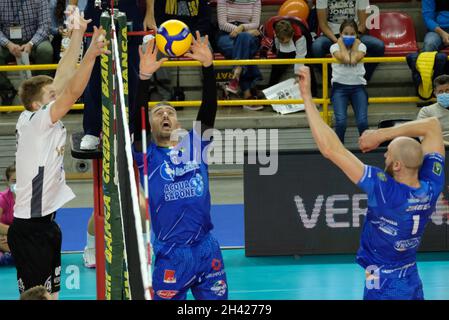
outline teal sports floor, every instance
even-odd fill
[[[224,249],[223,256],[229,284],[229,298],[236,300],[362,300],[364,281],[364,270],[354,262],[354,255],[328,255],[291,257],[245,257],[243,249]],[[91,300],[96,298],[95,285],[95,270],[84,268],[82,261],[82,253],[63,253],[62,258],[62,288],[60,294],[60,300]],[[439,253],[421,253],[418,257],[418,266],[423,283],[425,298],[429,300],[449,300],[449,251]],[[0,300],[9,300],[18,298],[15,267],[0,267]]]

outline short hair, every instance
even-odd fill
[[[276,35],[277,38],[282,38],[282,39],[286,38],[290,38],[293,37],[294,33],[294,31],[293,27],[290,22],[291,21],[285,20],[280,20],[275,24],[274,28]]]
[[[436,89],[437,86],[449,84],[449,75],[441,75],[437,77],[436,77],[433,82],[434,89]]]
[[[16,170],[15,164],[11,164],[13,165],[8,166],[5,171],[5,176],[7,181],[11,178],[12,174],[13,174],[17,171]]]
[[[42,89],[45,86],[53,83],[53,78],[45,75],[39,75],[26,80],[22,83],[19,89],[19,96],[21,100],[24,105],[25,109],[31,111],[32,107],[32,103],[41,99],[43,94]]]
[[[349,26],[353,28],[355,31],[356,35],[358,35],[358,26],[354,19],[347,19],[343,21],[343,22],[340,26],[340,33],[342,33],[345,28]]]
[[[20,295],[20,300],[48,300],[48,292],[44,286],[40,285],[38,285],[27,290]]]

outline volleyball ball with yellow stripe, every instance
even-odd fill
[[[170,57],[178,57],[184,55],[189,49],[191,45],[192,41],[192,35],[187,25],[181,21],[173,19],[172,20],[168,20],[161,24],[157,31],[156,38],[156,44],[160,52]]]

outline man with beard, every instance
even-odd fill
[[[212,54],[208,45],[208,35],[202,41],[199,31],[192,43],[191,50],[186,56],[200,62],[202,66],[203,81],[202,102],[192,130],[180,139],[180,125],[175,108],[167,102],[160,102],[150,109],[146,127],[152,142],[147,146],[145,155],[148,162],[148,174],[149,206],[151,217],[152,230],[155,236],[153,243],[155,257],[153,277],[154,300],[185,300],[190,289],[195,299],[202,300],[226,300],[228,296],[228,287],[223,260],[218,241],[210,234],[213,227],[210,214],[211,205],[207,156],[211,138],[208,134],[214,126],[217,109],[217,96]],[[140,53],[140,78],[137,94],[138,106],[148,106],[150,78],[159,69],[166,58],[157,61],[157,51],[154,38],[148,42]],[[142,150],[142,137],[135,136],[134,147],[134,156],[139,169],[141,185],[145,186],[144,157]],[[139,112],[135,126],[140,129],[141,119]]]
[[[342,145],[334,131],[322,120],[318,111],[312,100],[310,85],[310,69],[302,66],[299,75],[299,85],[312,135],[321,153],[339,167],[348,177],[353,182],[368,194],[368,209],[361,237],[361,243],[357,255],[357,262],[366,270],[366,284],[364,292],[364,299],[424,299],[422,285],[416,263],[416,254],[426,225],[435,209],[436,203],[444,185],[444,158],[445,152],[441,129],[438,119],[434,117],[410,122],[396,127],[374,130],[367,130],[359,139],[359,146],[363,153],[376,149],[382,142],[392,140],[385,154],[385,172],[378,168],[364,164]],[[410,137],[422,137],[421,144]]]

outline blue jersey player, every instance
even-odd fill
[[[361,243],[357,255],[357,261],[366,271],[367,278],[364,293],[364,299],[408,299],[424,299],[422,285],[416,265],[416,254],[426,225],[435,209],[436,203],[444,184],[444,159],[445,151],[440,124],[436,118],[414,121],[392,128],[365,131],[359,140],[361,151],[366,152],[376,149],[382,142],[392,140],[385,154],[385,171],[375,167],[365,165],[342,145],[335,133],[322,119],[312,100],[310,89],[310,70],[304,66],[299,73],[299,85],[311,131],[321,153],[335,164],[356,184],[368,194],[368,210],[361,237]],[[410,137],[422,137],[421,144]]]
[[[209,234],[213,227],[211,222],[208,168],[205,157],[210,140],[203,140],[202,137],[205,130],[213,127],[217,108],[217,97],[212,53],[208,47],[207,37],[202,41],[197,31],[197,39],[193,41],[191,52],[186,55],[202,63],[203,85],[203,97],[197,119],[199,125],[182,138],[178,139],[174,137],[180,127],[175,109],[166,102],[159,103],[149,111],[149,122],[152,140],[147,148],[149,200],[152,228],[155,238],[153,245],[155,260],[153,276],[154,300],[185,300],[189,288],[196,299],[217,300],[227,299],[228,291],[226,276],[222,257],[218,242]],[[138,103],[143,106],[148,104],[149,78],[161,65],[164,60],[156,61],[157,49],[152,39],[146,46],[145,54],[141,50],[140,79],[138,94]],[[140,144],[141,136],[135,135],[134,152],[135,159],[139,167],[141,181],[143,185],[143,155]],[[140,127],[140,119],[137,117],[136,126]]]

